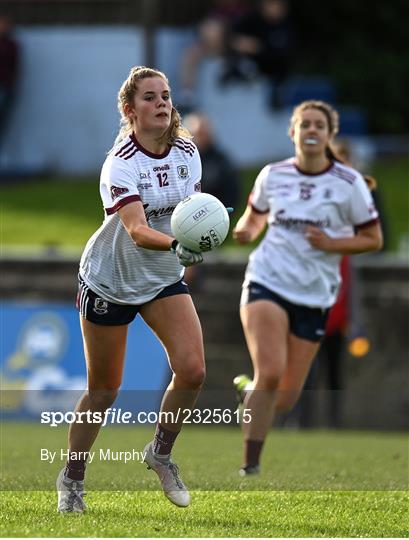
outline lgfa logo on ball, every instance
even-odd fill
[[[208,211],[206,207],[205,207],[201,209],[198,212],[192,216],[195,221],[197,221],[201,218],[208,214]]]
[[[187,197],[176,206],[171,218],[171,227],[174,237],[185,247],[197,252],[202,251],[208,251],[221,245],[228,233],[230,222],[227,211],[222,202],[212,195],[205,193],[195,193]]]

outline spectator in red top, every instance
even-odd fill
[[[307,379],[304,392],[299,404],[299,419],[300,427],[312,427],[313,411],[318,384],[318,380],[322,374],[326,381],[325,388],[328,392],[328,407],[327,405],[329,427],[337,428],[342,426],[342,401],[343,377],[342,379],[344,357],[346,346],[346,342],[350,321],[350,300],[352,296],[351,285],[351,265],[349,256],[344,256],[341,261],[340,268],[342,283],[337,300],[330,311],[326,326],[326,334],[312,369]]]
[[[342,332],[344,333],[347,331],[349,318],[348,313],[348,293],[351,284],[350,281],[351,277],[350,260],[348,256],[344,256],[341,261],[340,268],[342,283],[336,303],[334,305],[330,311],[326,326],[326,335],[331,336],[338,332]]]

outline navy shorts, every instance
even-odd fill
[[[80,276],[77,277],[79,282],[76,306],[82,316],[87,320],[95,324],[113,326],[130,324],[143,306],[155,300],[169,296],[181,294],[190,294],[187,284],[181,280],[164,288],[158,295],[148,302],[138,305],[129,305],[112,303],[103,298],[91,290]]]
[[[328,317],[329,309],[325,308],[313,308],[292,303],[264,286],[255,282],[251,282],[243,287],[240,305],[248,304],[257,300],[266,300],[274,302],[286,311],[289,319],[289,324],[290,332],[296,336],[303,339],[314,342],[318,342],[324,337],[326,322]]]

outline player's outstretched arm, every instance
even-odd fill
[[[147,222],[142,204],[138,201],[127,205],[118,211],[122,222],[128,233],[137,246],[147,249],[162,251],[166,251],[170,250],[175,253],[181,265],[186,267],[201,263],[204,260],[202,254],[194,252],[184,247],[173,238],[165,234],[150,228]]]
[[[305,235],[306,239],[314,248],[331,253],[337,253],[345,255],[349,255],[381,250],[383,243],[382,229],[378,223],[359,230],[355,236],[349,237],[332,238],[318,228],[314,227],[307,227]]]
[[[261,214],[254,211],[252,207],[248,205],[244,213],[239,220],[236,226],[233,230],[233,238],[240,244],[245,244],[254,240],[261,234],[265,227],[267,220],[267,214],[265,213]]]
[[[167,251],[171,249],[171,246],[174,239],[168,235],[150,228],[146,220],[144,209],[142,203],[138,201],[130,203],[118,210],[118,213],[123,224],[128,233],[137,246],[147,249],[162,251]]]

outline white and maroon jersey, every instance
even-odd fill
[[[310,225],[320,228],[331,237],[354,236],[354,230],[374,224],[379,218],[366,182],[356,170],[337,162],[332,163],[328,169],[316,175],[303,173],[297,168],[294,157],[281,162],[270,164],[263,168],[256,180],[249,201],[254,211],[260,213],[268,213],[268,228],[264,237],[259,245],[250,256],[244,282],[254,281],[261,284],[292,302],[301,305],[324,308],[329,307],[335,302],[340,284],[339,265],[341,255],[325,252],[311,246],[305,237],[305,228]]]
[[[105,218],[101,226],[88,241],[80,261],[80,274],[90,288],[105,299],[120,304],[141,304],[154,298],[163,288],[176,282],[183,276],[184,269],[179,263],[175,254],[170,252],[149,250],[136,246],[123,225],[117,211],[127,204],[136,201],[141,201],[144,207],[148,225],[153,229],[171,235],[170,219],[175,206],[188,195],[201,190],[201,162],[197,148],[189,139],[179,138],[161,155],[152,154],[141,146],[133,134],[123,140],[111,150],[102,168],[100,182],[100,192],[105,212]]]

